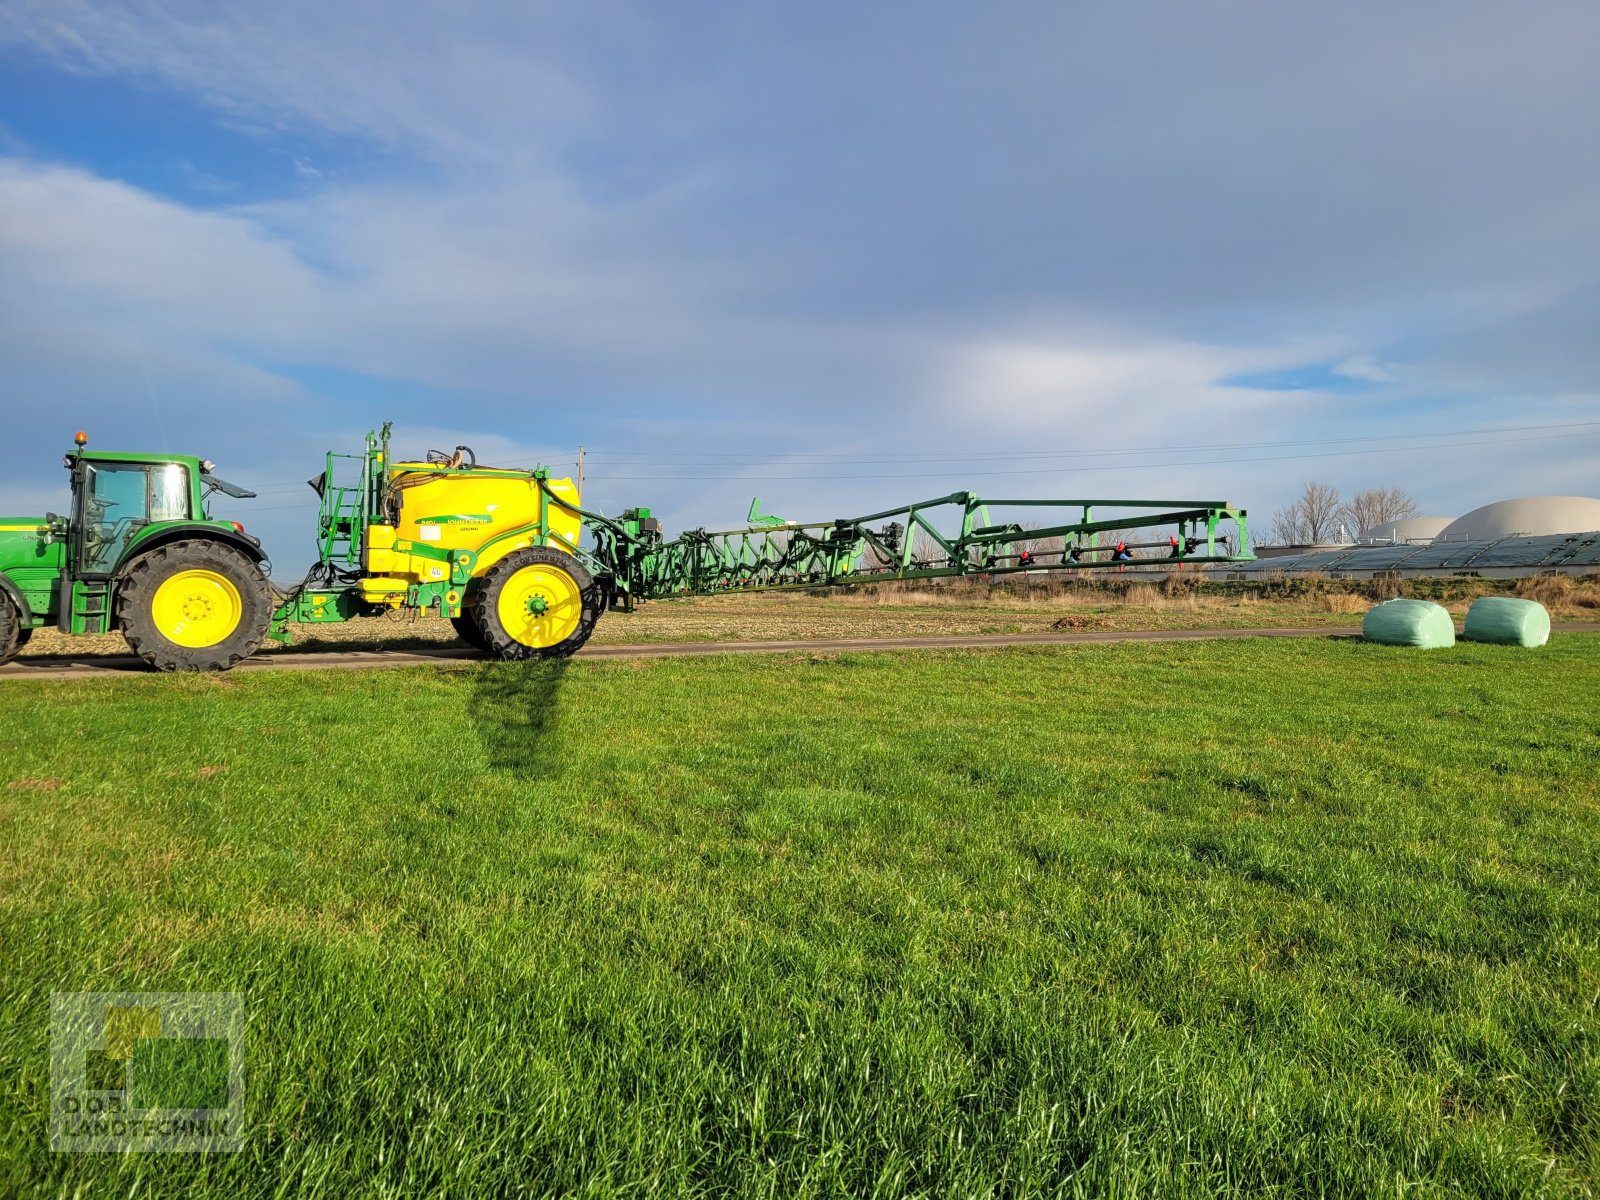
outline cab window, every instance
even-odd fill
[[[167,464],[149,468],[150,490],[150,507],[149,520],[156,521],[185,520],[190,517],[189,506],[190,493],[186,469],[178,464]]]
[[[152,521],[188,520],[190,513],[187,469],[179,464],[139,464],[93,463],[85,465],[82,519],[83,544],[83,568],[90,572],[111,570],[134,533]]]

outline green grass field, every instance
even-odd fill
[[[1427,654],[1323,640],[614,662],[121,679],[0,685],[0,940],[6,960],[0,1015],[0,1194],[149,1197],[620,1195],[1590,1196],[1600,1176],[1600,635],[1564,635],[1539,652],[1467,646]],[[85,990],[236,991],[245,998],[246,1148],[233,1155],[70,1155],[48,1151],[50,994]]]

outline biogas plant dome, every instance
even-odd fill
[[[1502,500],[1468,512],[1444,528],[1438,535],[1439,539],[1452,541],[1487,539],[1523,534],[1540,535],[1586,532],[1600,530],[1600,499],[1574,496],[1540,496]]]
[[[1361,531],[1356,538],[1357,544],[1385,544],[1429,541],[1436,538],[1453,522],[1454,518],[1441,516],[1414,516],[1386,522]]]

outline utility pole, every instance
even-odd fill
[[[579,503],[583,502],[582,498],[584,494],[584,478],[585,456],[584,448],[580,445],[578,449],[578,458],[577,462],[579,499]]]

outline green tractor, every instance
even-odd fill
[[[72,508],[67,518],[51,514],[39,519],[0,518],[0,664],[10,659],[27,643],[34,629],[48,625],[73,634],[121,632],[137,655],[162,670],[225,670],[255,652],[267,634],[278,600],[266,574],[261,544],[236,522],[210,519],[204,505],[213,492],[242,498],[254,495],[212,475],[213,463],[189,456],[89,452],[81,432],[64,464],[71,473]]]

